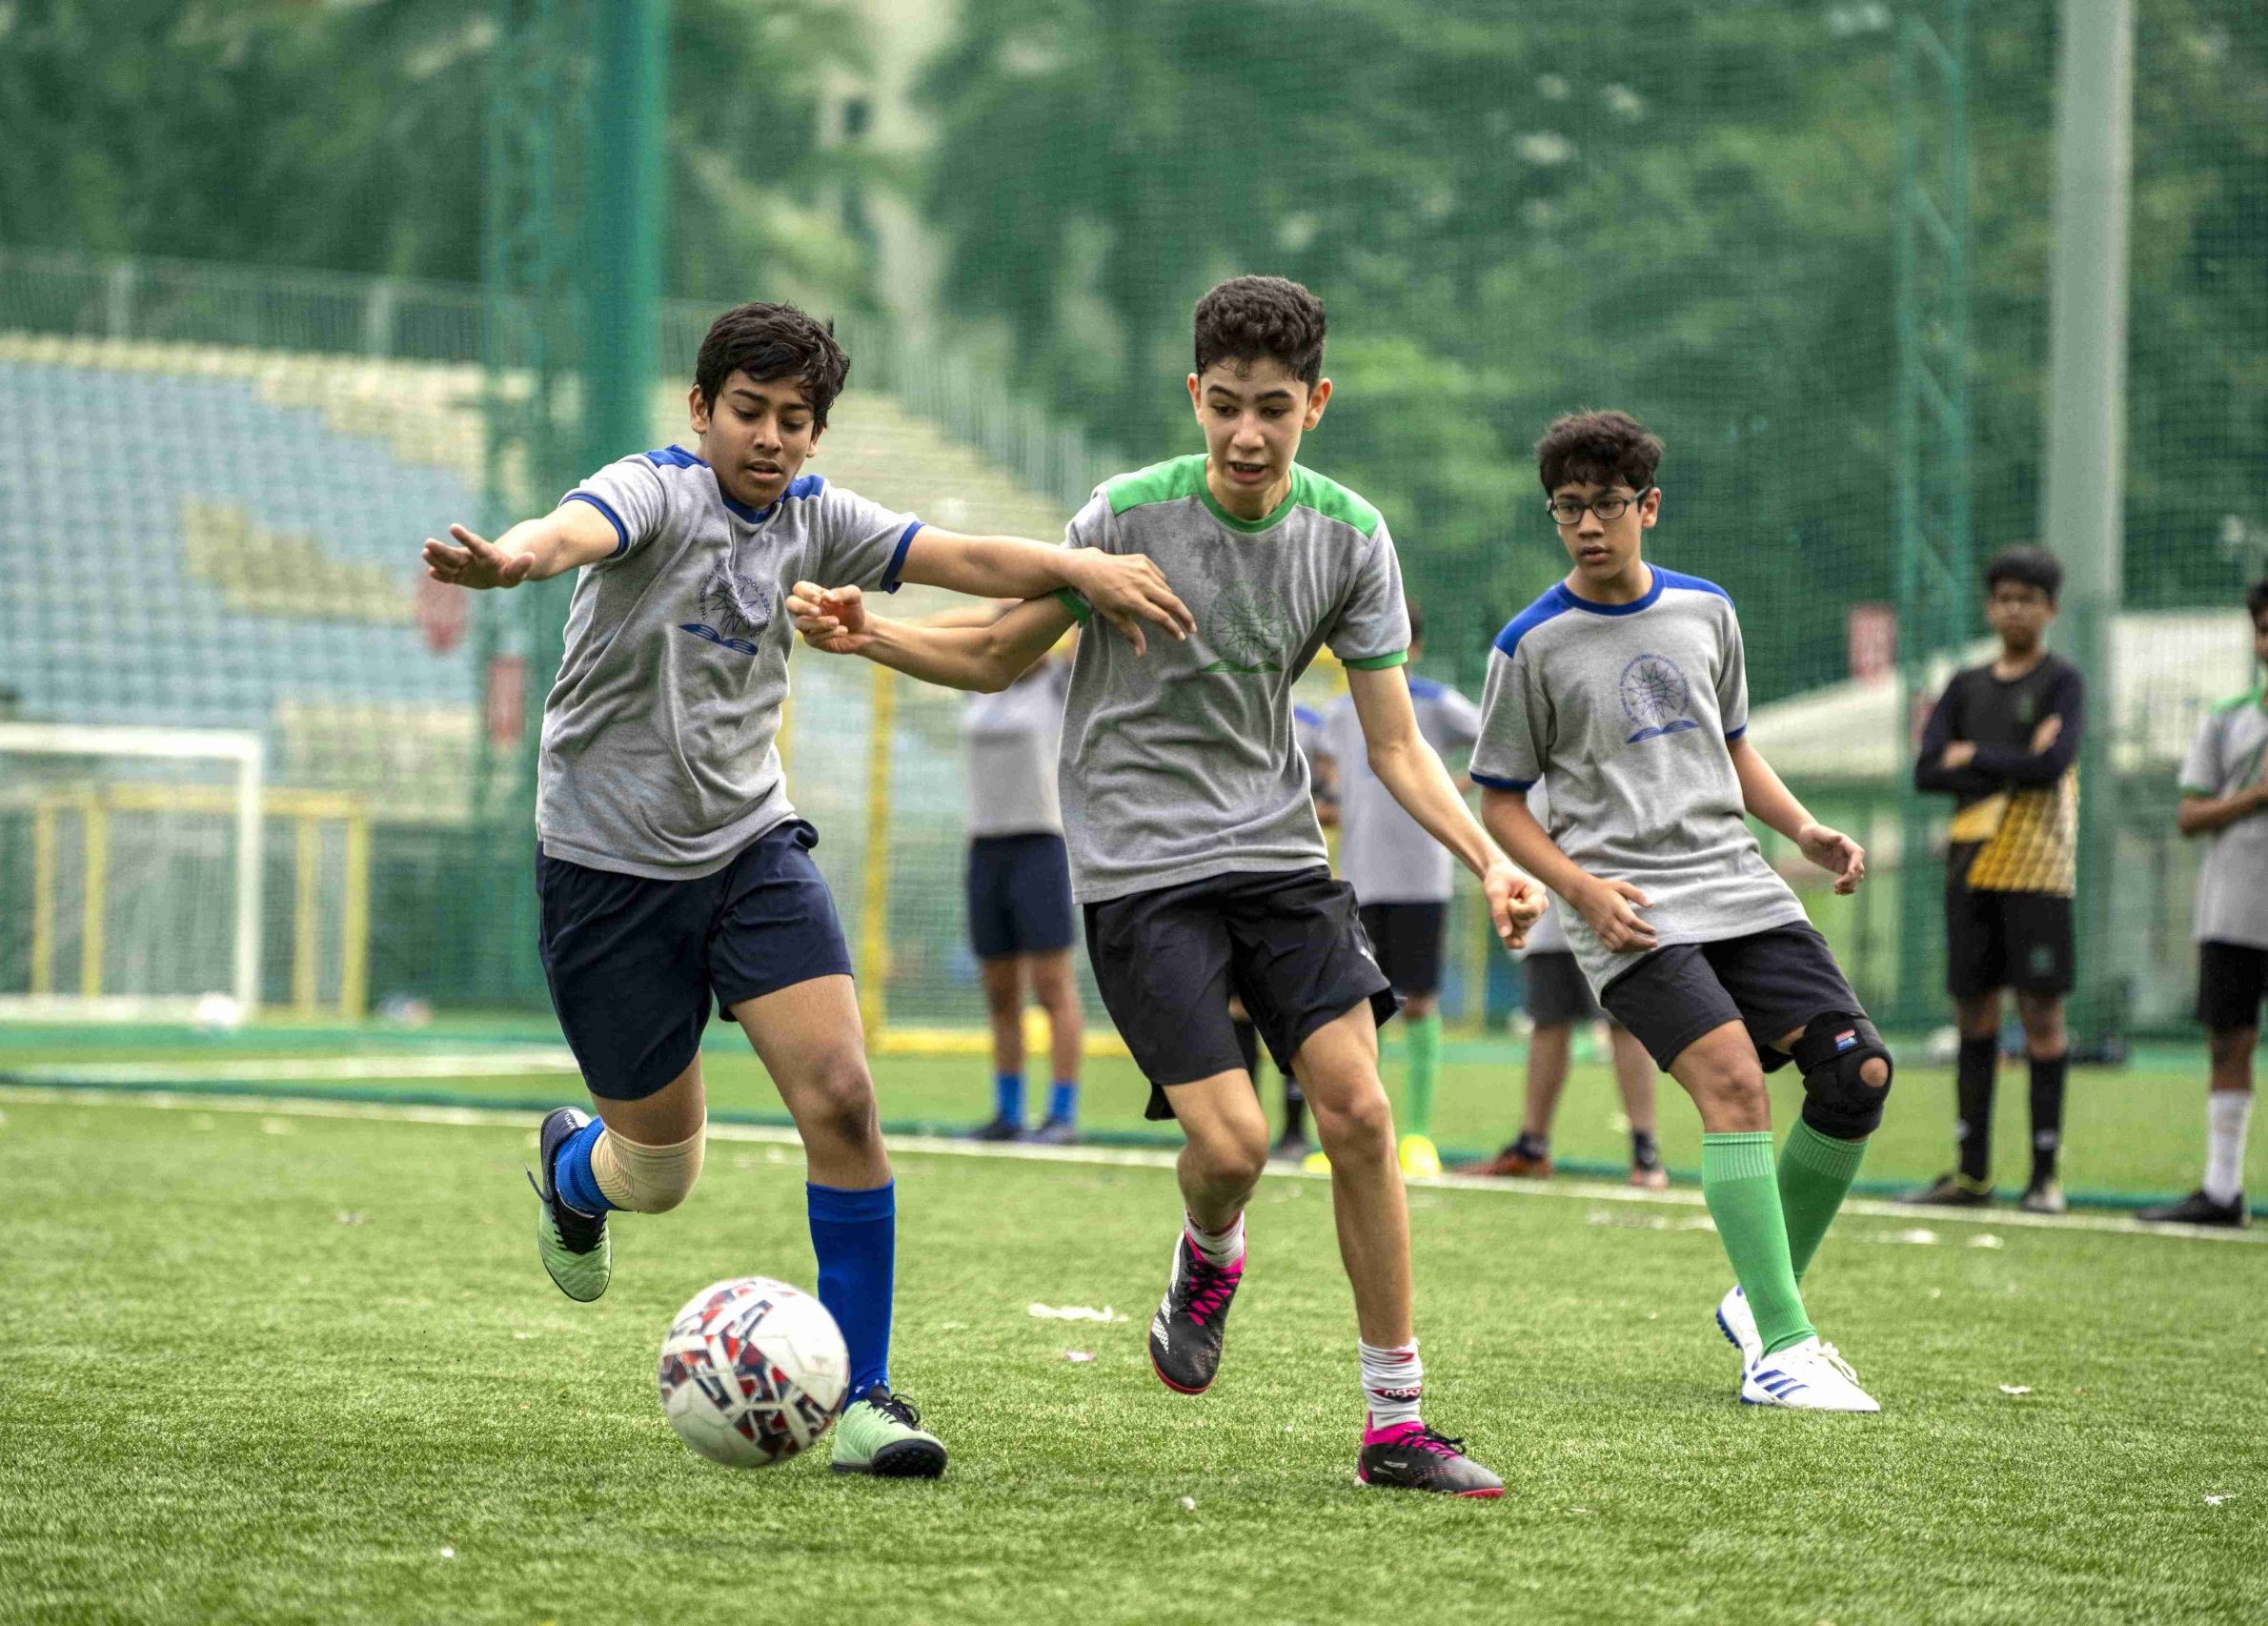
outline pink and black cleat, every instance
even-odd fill
[[[1149,1330],[1148,1348],[1155,1372],[1168,1388],[1185,1394],[1204,1393],[1213,1382],[1221,1357],[1225,1317],[1244,1272],[1243,1257],[1227,1267],[1215,1266],[1197,1250],[1185,1232],[1178,1240],[1171,1281]]]
[[[1497,1498],[1503,1496],[1504,1485],[1498,1476],[1463,1453],[1464,1439],[1446,1436],[1417,1420],[1366,1432],[1358,1456],[1356,1481],[1364,1487],[1406,1489],[1470,1498]]]

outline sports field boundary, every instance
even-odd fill
[[[0,1100],[45,1106],[120,1106],[160,1110],[227,1111],[233,1114],[392,1122],[440,1127],[516,1128],[534,1134],[536,1117],[527,1104],[432,1092],[339,1089],[250,1090],[210,1083],[164,1088],[92,1082],[49,1083],[0,1072]],[[1137,1131],[1098,1133],[1083,1146],[1050,1147],[973,1141],[960,1126],[884,1123],[884,1140],[893,1152],[1079,1165],[1171,1169],[1177,1143]],[[2062,1230],[2245,1244],[2268,1242],[2268,1233],[2204,1227],[2143,1224],[2105,1212],[2035,1215],[2014,1209],[1926,1209],[1861,1195],[1843,1204],[1842,1214],[1904,1221],[1918,1242],[1939,1224],[1995,1230]],[[1446,1173],[1408,1180],[1411,1190],[1455,1189],[1519,1198],[1703,1208],[1703,1195],[1694,1184],[1656,1191],[1592,1179],[1535,1183]],[[707,1134],[717,1141],[789,1146],[800,1143],[787,1116],[733,1111],[712,1113]],[[1265,1179],[1327,1181],[1329,1173],[1270,1164]],[[2129,1207],[2148,1200],[2120,1198]],[[1617,1168],[1577,1173],[1621,1172]]]

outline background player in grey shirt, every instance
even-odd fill
[[[1001,692],[971,695],[963,715],[969,813],[966,895],[972,946],[982,968],[993,1046],[995,1111],[977,1138],[1001,1142],[1025,1138],[1023,1008],[1026,987],[1049,1017],[1052,1065],[1047,1112],[1029,1137],[1043,1144],[1068,1144],[1076,1138],[1076,1106],[1083,1024],[1070,959],[1076,925],[1056,779],[1069,661],[1047,658]]]
[[[2140,1212],[2148,1221],[2233,1226],[2250,1223],[2242,1184],[2246,1133],[2254,1091],[2254,1064],[2262,998],[2268,991],[2268,578],[2249,588],[2245,601],[2260,669],[2251,692],[2218,705],[2204,721],[2181,768],[2178,827],[2184,835],[2210,838],[2196,892],[2195,933],[2199,945],[2197,1018],[2208,1030],[2211,1073],[2207,1166],[2201,1189],[2181,1201]]]
[[[1199,301],[1188,392],[1208,449],[1106,482],[1070,525],[1072,542],[1150,554],[1196,600],[1198,636],[1136,663],[1108,640],[1082,641],[1066,713],[1062,783],[1067,838],[1098,986],[1151,1086],[1150,1116],[1178,1118],[1188,1141],[1179,1166],[1186,1216],[1148,1345],[1154,1368],[1169,1388],[1199,1393],[1214,1380],[1225,1315],[1244,1270],[1244,1208],[1266,1163],[1267,1128],[1227,1023],[1227,994],[1238,992],[1278,1062],[1295,1067],[1329,1156],[1342,1252],[1356,1298],[1367,1417],[1356,1471],[1366,1483],[1465,1495],[1500,1495],[1502,1482],[1419,1419],[1423,1372],[1411,1329],[1407,1223],[1389,1106],[1377,1074],[1377,1023],[1394,1009],[1344,884],[1329,877],[1304,759],[1293,743],[1292,683],[1326,642],[1347,670],[1372,768],[1428,832],[1481,875],[1498,930],[1515,945],[1542,902],[1475,823],[1417,723],[1402,671],[1408,639],[1393,542],[1375,508],[1295,461],[1302,433],[1321,420],[1331,387],[1321,376],[1325,312],[1309,291],[1280,278],[1239,277]],[[866,618],[861,595],[798,588],[798,622],[814,641],[955,687],[997,687],[1040,656],[1080,612],[1059,600],[1024,603],[986,629],[902,627]]]
[[[1339,830],[1338,871],[1355,891],[1363,925],[1383,969],[1403,1002],[1404,1041],[1407,1061],[1399,1156],[1405,1174],[1439,1174],[1440,1157],[1431,1138],[1431,1110],[1440,1062],[1442,1026],[1438,1004],[1453,866],[1448,852],[1420,827],[1368,765],[1359,715],[1351,695],[1337,700],[1325,713],[1321,745]],[[1480,713],[1470,700],[1440,682],[1411,674],[1408,684],[1420,733],[1444,759],[1468,748],[1477,738]],[[1422,617],[1411,604],[1409,659],[1417,661],[1423,650]]]
[[[597,1299],[612,1276],[607,1210],[666,1211],[689,1194],[700,1169],[706,1110],[699,1047],[712,1008],[739,1022],[797,1123],[804,1145],[819,1296],[840,1325],[851,1362],[852,1401],[833,1433],[834,1468],[896,1477],[941,1474],[946,1453],[888,1384],[896,1209],[842,933],[810,852],[818,835],[793,815],[775,745],[793,630],[780,608],[789,584],[813,571],[889,590],[907,579],[990,597],[1023,597],[1064,584],[1107,600],[1117,624],[1146,616],[1180,632],[1187,615],[1148,561],[937,531],[801,474],[849,368],[829,329],[789,306],[751,303],[719,316],[701,344],[688,404],[699,451],[669,447],[620,459],[492,544],[460,526],[423,550],[434,579],[469,587],[508,587],[577,570],[563,660],[545,707],[538,785],[539,950],[557,1014],[598,1112],[553,1111],[539,1133],[538,1257],[569,1297]]]
[[[1640,541],[1661,514],[1660,441],[1623,413],[1580,414],[1554,421],[1536,448],[1542,486],[1572,567],[1566,579],[1512,620],[1495,640],[1471,776],[1485,786],[1484,817],[1513,857],[1569,903],[1568,936],[1599,998],[1693,1098],[1703,1120],[1703,1191],[1739,1283],[1718,1305],[1718,1325],[1742,1352],[1741,1401],[1838,1413],[1880,1410],[1807,1320],[1797,1282],[1849,1189],[1891,1083],[1891,1056],[1796,898],[1764,861],[1743,814],[1754,814],[1853,891],[1864,875],[1864,852],[1846,836],[1816,823],[1746,739],[1747,689],[1739,623],[1729,597],[1712,583],[1649,564]],[[1794,1059],[1802,1069],[1807,1102],[1775,1177],[1765,1072]],[[1550,787],[1549,830],[1529,813],[1525,793],[1544,778]]]

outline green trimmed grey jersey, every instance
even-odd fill
[[[1339,871],[1363,904],[1448,902],[1451,895],[1453,864],[1451,854],[1401,805],[1368,764],[1367,744],[1352,697],[1345,695],[1325,714],[1323,750],[1335,762],[1339,802]],[[1471,745],[1477,738],[1481,713],[1471,701],[1442,683],[1412,675],[1407,681],[1420,734],[1443,757]]]
[[[2268,948],[2268,808],[2230,823],[2209,836],[2198,878],[2194,919],[2196,940]],[[2259,783],[2268,750],[2268,684],[2248,694],[2216,707],[2203,722],[2180,770],[2179,783],[2182,795],[2219,799]]]
[[[1491,788],[1525,793],[1539,780],[1549,780],[1550,836],[1564,853],[1595,878],[1631,883],[1651,900],[1642,912],[1661,945],[1724,940],[1806,920],[1802,904],[1764,859],[1745,819],[1742,795],[1727,746],[1748,726],[1745,661],[1738,620],[1728,594],[1710,581],[1653,566],[1648,594],[1628,604],[1596,604],[1557,584],[1502,630],[1491,653],[1471,777]],[[1561,924],[1594,993],[1643,958],[1642,952],[1610,952],[1573,908],[1567,907]]]
[[[1116,636],[1081,639],[1064,716],[1060,794],[1076,899],[1084,904],[1238,872],[1300,870],[1327,864],[1305,754],[1295,745],[1292,685],[1325,645],[1351,667],[1387,667],[1404,661],[1410,634],[1396,554],[1384,518],[1359,496],[1296,464],[1283,503],[1258,522],[1229,517],[1206,489],[1204,455],[1187,456],[1109,480],[1067,527],[1070,545],[1149,556],[1196,618],[1196,632],[1185,640],[1151,635],[1144,657]]]
[[[1058,785],[1059,759],[1069,669],[1066,662],[1049,657],[1004,690],[970,695],[962,720],[968,787],[968,836],[975,838],[1063,832]]]
[[[618,539],[614,555],[580,569],[569,609],[562,663],[545,703],[538,777],[537,834],[546,855],[594,868],[653,879],[693,880],[719,870],[751,842],[794,814],[775,744],[795,634],[782,600],[798,579],[891,591],[920,521],[803,475],[769,506],[758,510],[726,498],[705,461],[675,446],[626,457],[604,467],[561,500],[588,502],[611,521]]]

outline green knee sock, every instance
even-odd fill
[[[1408,1060],[1406,1132],[1429,1137],[1431,1112],[1441,1051],[1442,1020],[1438,1012],[1407,1023],[1406,1041]]]
[[[1867,1143],[1828,1137],[1799,1119],[1787,1137],[1778,1167],[1778,1189],[1793,1273],[1800,1283],[1818,1246],[1832,1223],[1858,1170]]]
[[[1804,1311],[1792,1266],[1773,1160],[1772,1135],[1767,1131],[1703,1134],[1702,1176],[1704,1198],[1757,1325],[1766,1352],[1776,1352],[1814,1334]]]

